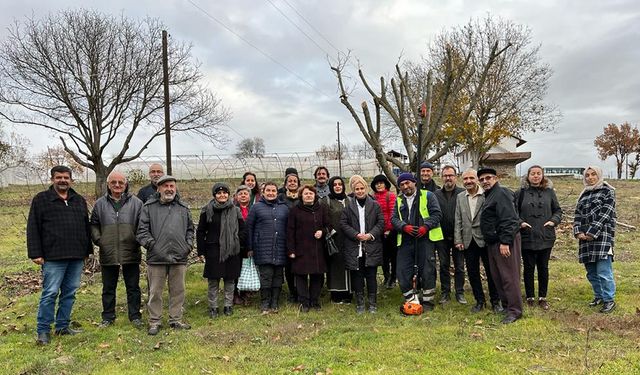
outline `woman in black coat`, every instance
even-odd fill
[[[240,209],[234,205],[230,197],[229,187],[224,183],[216,183],[213,187],[212,192],[214,197],[206,206],[202,208],[196,233],[198,254],[201,260],[205,262],[203,277],[208,278],[208,298],[211,318],[217,317],[219,312],[218,303],[219,280],[224,279],[224,315],[232,315],[235,281],[240,275],[242,253],[245,247],[245,226]]]
[[[332,237],[337,247],[340,251],[328,257],[327,283],[327,287],[330,292],[332,301],[336,303],[350,303],[352,299],[350,273],[345,267],[344,250],[344,235],[340,226],[340,220],[344,209],[350,199],[345,192],[346,188],[344,180],[340,176],[335,176],[330,178],[328,182],[330,193],[324,200],[327,204],[329,208],[329,220],[333,229],[335,232]]]
[[[295,281],[301,312],[308,312],[310,307],[320,309],[319,298],[325,272],[327,271],[326,260],[325,235],[331,230],[327,206],[319,203],[315,188],[310,185],[304,185],[300,190],[299,196],[301,200],[290,210],[288,218],[287,235],[288,256],[291,260],[292,271],[295,276]]]
[[[528,306],[535,306],[534,273],[537,266],[538,273],[538,305],[545,310],[550,309],[547,300],[547,293],[549,278],[548,265],[552,248],[556,239],[555,228],[562,220],[562,211],[551,183],[544,175],[542,167],[536,165],[529,167],[527,175],[523,177],[521,189],[515,193],[516,205],[521,222],[520,226],[522,253],[524,268],[524,280],[526,297]]]
[[[367,183],[360,175],[353,175],[350,180],[350,186],[354,196],[345,207],[341,216],[340,226],[344,234],[344,251],[346,268],[351,271],[352,287],[356,297],[356,312],[360,314],[365,311],[364,294],[364,283],[366,279],[370,313],[375,313],[377,309],[377,282],[376,278],[377,266],[382,265],[383,255],[382,241],[384,230],[384,216],[378,203],[367,194]]]

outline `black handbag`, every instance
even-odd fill
[[[327,234],[326,239],[326,244],[327,252],[329,256],[333,256],[335,254],[339,253],[339,249],[335,241],[334,236],[336,232],[335,230],[332,230],[331,233]]]

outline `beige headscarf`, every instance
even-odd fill
[[[350,178],[349,183],[352,193],[353,191],[354,193],[355,187],[358,184],[362,184],[365,188],[366,189],[368,185],[363,177],[359,175],[354,175]]]
[[[587,166],[583,173],[583,180],[584,188],[580,195],[581,196],[586,192],[596,190],[601,188],[606,185],[615,191],[615,188],[613,187],[604,180],[603,172],[601,168],[597,166]],[[595,171],[598,178],[598,181],[593,185],[588,185],[586,179],[586,174],[589,169]]]

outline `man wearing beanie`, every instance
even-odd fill
[[[431,192],[434,192],[441,187],[437,185],[433,179],[434,167],[432,163],[426,161],[421,163],[420,175],[421,183],[421,189],[425,189]]]
[[[520,287],[521,246],[519,229],[520,223],[519,217],[515,210],[513,193],[499,184],[495,169],[489,168],[481,168],[478,172],[478,179],[485,193],[485,200],[482,205],[480,213],[480,228],[484,239],[487,245],[491,274],[503,306],[506,310],[506,315],[501,323],[508,324],[514,322],[522,317],[522,297]]]
[[[405,301],[416,300],[421,291],[412,289],[412,278],[414,270],[415,251],[418,251],[418,283],[422,288],[422,298],[421,302],[425,310],[433,310],[434,304],[436,282],[435,257],[435,242],[444,239],[440,226],[441,212],[437,199],[433,193],[424,189],[416,189],[416,178],[410,173],[402,173],[398,179],[398,185],[402,193],[397,198],[392,219],[393,226],[397,232],[397,245],[398,249],[397,262],[397,274],[399,285]]]

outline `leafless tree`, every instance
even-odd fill
[[[12,168],[23,166],[28,160],[28,150],[30,143],[27,139],[20,135],[13,132],[6,134],[1,127],[0,130],[0,174]]]
[[[64,148],[77,163],[94,171],[96,175],[96,196],[104,192],[106,176],[119,164],[138,158],[154,139],[164,135],[162,68],[162,23],[156,19],[135,20],[107,15],[88,10],[68,10],[39,19],[31,17],[10,27],[8,36],[0,49],[0,116],[16,124],[27,126],[38,126],[58,134]],[[172,132],[190,132],[202,136],[217,145],[224,140],[220,127],[229,121],[230,115],[213,92],[203,84],[199,65],[191,60],[191,46],[169,39],[169,75]]]
[[[265,151],[264,140],[258,136],[253,138],[246,138],[240,141],[237,146],[237,150],[235,154],[236,158],[260,158],[264,157]]]

